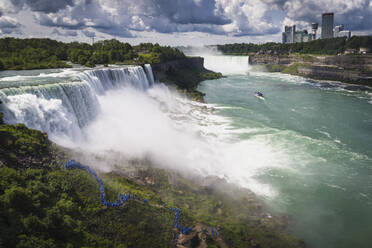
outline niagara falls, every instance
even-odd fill
[[[1,0],[0,5],[0,247],[45,248],[73,247],[129,248],[370,248],[372,219],[372,24],[372,1],[315,1],[181,0],[64,0],[55,2],[42,0],[26,1]]]

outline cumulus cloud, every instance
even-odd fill
[[[60,31],[56,28],[54,28],[51,34],[53,35],[62,36],[66,36],[75,37],[79,34],[77,32],[72,30]]]
[[[132,37],[131,31],[153,31],[163,33],[190,32],[196,31],[215,34],[227,34],[235,36],[273,33],[278,32],[278,26],[268,22],[267,12],[270,8],[269,4],[256,0],[249,1],[243,0],[129,0],[66,0],[58,1],[36,0],[3,0],[11,3],[14,11],[28,9],[34,12],[35,20],[41,25],[51,27],[57,27],[76,30],[90,27],[100,32],[119,37]]]
[[[21,25],[20,24],[17,20],[8,16],[0,16],[0,34],[6,34],[19,33],[20,31],[19,29]]]
[[[245,36],[272,35],[279,34],[284,24],[293,23],[302,28],[307,28],[311,22],[321,22],[321,13],[330,11],[335,13],[335,24],[344,24],[347,29],[363,31],[371,30],[372,20],[372,0],[228,0],[60,0],[56,1],[44,0],[0,0],[0,16],[21,11],[31,11],[37,24],[47,27],[75,30],[91,30],[112,36],[129,37],[142,32],[151,32],[167,34],[172,33],[200,32],[205,33],[226,35],[234,37]],[[284,13],[280,21],[272,17],[275,12]]]
[[[321,14],[325,12],[335,12],[335,24],[344,24],[346,28],[353,30],[370,30],[372,23],[372,15],[371,0],[307,0],[306,2],[299,0],[289,0],[281,3],[281,5],[276,5],[286,13],[288,18],[296,22],[298,21],[302,21],[310,23],[313,22],[317,22],[321,23]]]
[[[65,7],[74,5],[73,0],[1,0],[4,1],[9,1],[17,11],[18,10],[25,8],[29,8],[33,11],[36,11],[48,13],[53,13],[57,12],[62,9],[67,8]]]
[[[83,30],[82,33],[87,37],[91,38],[96,37],[96,36],[95,32],[87,30]]]

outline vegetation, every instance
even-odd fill
[[[294,63],[290,65],[282,70],[283,73],[294,75],[298,75],[298,68],[301,67],[307,67],[311,66],[308,64],[298,63]]]
[[[261,204],[252,193],[228,185],[215,179],[203,180],[205,187],[184,178],[177,173],[148,166],[136,167],[135,178],[125,177],[117,173],[100,174],[109,200],[115,200],[118,194],[130,192],[149,200],[148,204],[135,200],[128,201],[122,208],[105,208],[100,201],[98,184],[88,172],[76,169],[66,170],[63,166],[66,160],[66,151],[52,144],[42,132],[29,129],[22,125],[0,124],[0,247],[174,247],[174,239],[176,231],[173,227],[174,213],[162,207],[163,201],[169,206],[181,207],[182,211],[180,221],[182,225],[195,227],[193,233],[178,240],[185,247],[195,247],[199,244],[208,247],[303,247],[303,242],[286,232],[287,218],[278,216],[265,216]],[[208,231],[208,226],[215,226],[219,232],[218,237],[211,237]],[[14,155],[7,155],[11,150]],[[128,168],[132,173],[134,168]]]
[[[222,73],[216,72],[218,73],[214,72],[204,72],[206,73],[202,73],[201,76],[203,80],[212,80],[221,78],[223,76]]]
[[[196,90],[197,86],[201,81],[221,78],[223,74],[210,71],[205,69],[201,58],[193,57],[195,58],[190,58],[179,63],[169,63],[164,66],[155,65],[151,67],[153,71],[157,76],[157,80],[175,86],[179,90],[188,95],[194,100],[198,101],[203,102],[204,94]]]
[[[266,67],[267,71],[270,72],[282,72],[284,70],[285,66],[276,64],[267,64]]]
[[[36,69],[55,68],[72,67],[64,61],[69,61],[90,67],[94,67],[97,64],[114,64],[118,63],[125,64],[158,63],[176,59],[185,58],[185,55],[178,49],[167,46],[161,46],[158,44],[145,43],[133,47],[128,43],[123,43],[115,39],[96,42],[92,45],[85,43],[74,42],[70,43],[64,43],[49,39],[28,39],[4,38],[0,40],[0,70],[13,70]]]
[[[311,42],[287,44],[277,43],[253,44],[252,43],[246,44],[245,43],[239,44],[235,44],[217,45],[218,50],[226,54],[245,55],[252,53],[260,53],[283,54],[293,53],[308,54],[321,54],[336,55],[340,53],[344,53],[348,49],[354,49],[358,50],[362,47],[372,50],[372,36],[354,36],[347,40],[345,37],[329,39],[319,39]]]

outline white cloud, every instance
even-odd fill
[[[17,20],[11,17],[7,16],[0,16],[0,34],[6,34],[19,33],[20,31],[19,29],[21,25],[20,24]]]
[[[88,29],[94,31],[98,37],[134,38],[134,36],[142,37],[141,34],[145,32],[160,36],[160,34],[168,34],[174,37],[178,34],[189,34],[197,32],[203,34],[208,39],[209,35],[222,35],[227,41],[229,37],[252,37],[248,40],[261,40],[267,37],[280,39],[280,34],[284,25],[291,23],[296,24],[299,29],[308,28],[311,22],[321,23],[321,13],[328,11],[335,12],[335,24],[344,24],[346,28],[359,33],[367,33],[372,30],[372,0],[237,0],[63,0],[59,1],[39,0],[0,0],[0,16],[7,16],[12,18],[22,25],[17,28],[30,35],[40,34],[49,29],[49,34],[55,28],[60,28],[66,30],[79,31]],[[21,13],[26,11],[34,17],[33,28],[29,28],[30,24],[23,22]],[[39,28],[40,32],[29,33]],[[78,33],[79,38],[86,37]],[[280,13],[280,20],[275,13]],[[3,32],[10,32],[9,28]]]

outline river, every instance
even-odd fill
[[[322,82],[276,73],[253,72],[246,63],[247,57],[205,56],[206,68],[219,69],[228,77],[217,80],[203,82],[198,89],[206,94],[206,101],[219,107],[217,114],[231,120],[233,129],[246,131],[238,134],[240,140],[256,140],[259,148],[246,163],[245,170],[250,172],[252,167],[256,172],[254,178],[261,184],[266,186],[262,192],[257,191],[273,210],[288,214],[292,219],[292,229],[311,247],[326,248],[371,247],[372,207],[372,92],[349,91],[342,85],[333,82]],[[254,96],[255,91],[261,91],[265,97],[264,101]],[[268,150],[280,155],[273,159],[272,155],[267,155]],[[231,70],[228,64],[238,67]],[[222,63],[226,64],[223,68],[219,67]],[[247,150],[241,153],[252,153]]]
[[[252,190],[265,201],[272,211],[289,215],[291,219],[291,229],[311,247],[328,248],[370,247],[372,218],[372,92],[349,91],[339,84],[315,81],[287,75],[254,71],[248,66],[248,57],[205,56],[205,67],[222,72],[227,76],[218,80],[204,81],[198,89],[206,94],[206,104],[191,101],[161,83],[153,82],[151,67],[118,67],[87,69],[83,68],[23,71],[6,71],[0,73],[0,108],[7,123],[24,123],[29,127],[47,132],[50,138],[58,144],[98,155],[103,154],[109,159],[114,150],[126,158],[151,160],[154,165],[173,169],[183,172],[217,176]],[[108,166],[96,165],[91,161],[90,165],[101,171],[118,170]],[[264,100],[254,96],[254,91],[260,91],[266,96]]]

